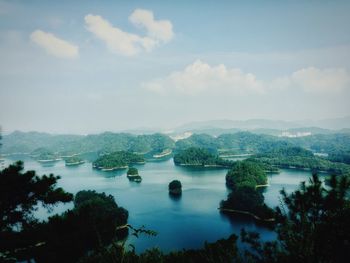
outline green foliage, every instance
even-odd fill
[[[335,163],[323,158],[315,156],[310,152],[302,148],[298,147],[289,147],[285,148],[278,148],[268,152],[264,154],[259,154],[249,159],[255,161],[266,164],[276,166],[283,168],[289,168],[308,169],[318,171],[325,171],[330,173],[341,174],[345,174],[350,172],[350,166],[346,164],[340,163]]]
[[[32,132],[26,133],[17,131],[3,137],[3,152],[8,153],[29,153],[38,148],[46,148],[52,152],[58,152],[62,155],[70,154],[74,153],[77,154],[89,152],[96,152],[103,151],[108,152],[125,151],[141,153],[143,154],[148,152],[159,153],[166,149],[172,149],[174,146],[174,141],[167,136],[162,134],[142,135],[137,136],[135,135],[124,133],[116,133],[106,132],[101,134],[84,136],[76,135],[52,135],[44,133]]]
[[[254,188],[258,185],[262,185],[267,183],[267,176],[265,171],[263,167],[258,163],[250,161],[245,160],[245,161],[236,161],[226,175],[226,184],[230,189],[234,189],[238,188],[242,186],[250,186]]]
[[[180,181],[178,180],[174,180],[170,182],[168,186],[169,192],[169,194],[175,197],[177,196],[178,198],[182,193],[182,185]]]
[[[218,156],[211,153],[208,150],[201,148],[190,147],[175,154],[174,157],[174,163],[178,165],[184,165],[205,166],[210,166],[214,165],[221,166],[229,166],[233,163],[231,161],[227,161],[220,158]]]
[[[200,148],[191,147],[178,153],[174,155],[174,160],[175,164],[188,165],[198,165],[198,166],[207,164],[208,165],[213,165],[216,163],[216,159],[217,157],[209,152],[208,150]]]
[[[177,141],[175,145],[176,145],[176,148],[178,151],[183,150],[194,147],[195,148],[200,148],[205,149],[210,152],[215,154],[216,153],[218,148],[219,148],[219,144],[217,142],[216,138],[206,134],[193,134],[193,135],[186,139]]]
[[[180,189],[182,188],[182,185],[180,181],[178,180],[174,180],[170,182],[168,186],[169,190]]]
[[[65,159],[65,165],[72,165],[84,163],[84,160],[82,159],[78,156],[74,156],[66,158]]]
[[[127,167],[129,165],[135,163],[142,163],[144,162],[144,158],[140,155],[123,151],[118,151],[120,152],[116,152],[102,156],[99,158],[94,162],[93,163],[93,167],[100,169],[114,169]]]
[[[31,152],[30,156],[34,158],[39,161],[53,161],[59,158],[59,156],[48,149],[43,147],[42,148],[38,148]]]
[[[11,257],[17,257],[19,252],[15,251],[26,251],[28,247],[35,245],[38,239],[31,234],[33,228],[38,222],[34,217],[33,213],[37,208],[37,206],[41,204],[48,209],[60,202],[70,202],[73,196],[62,189],[56,186],[57,180],[61,177],[52,175],[37,176],[34,171],[23,171],[23,162],[18,162],[0,171],[0,251],[6,258]],[[0,255],[1,260],[2,255]]]
[[[95,252],[95,253],[85,257],[78,262],[81,263],[92,263],[96,262],[107,263],[151,263],[163,263],[167,262],[172,263],[229,263],[227,262],[238,263],[245,262],[240,255],[237,246],[237,236],[232,235],[227,239],[221,239],[214,243],[205,243],[204,248],[196,250],[192,249],[177,251],[166,254],[157,248],[150,249],[138,255],[134,250],[126,251],[122,246],[115,246]]]
[[[130,167],[127,172],[127,175],[138,175],[139,173],[138,174],[138,169],[133,167]]]
[[[347,193],[350,189],[350,183],[349,178],[342,176],[339,178],[332,176],[328,189],[324,188],[317,174],[313,174],[308,185],[304,181],[298,190],[288,195],[285,190],[281,191],[283,202],[281,207],[277,208],[278,223],[276,227],[278,238],[277,242],[267,243],[261,242],[257,234],[248,234],[243,231],[243,241],[247,242],[251,245],[253,250],[246,252],[247,257],[251,258],[253,262],[284,262],[288,263],[297,262],[347,262],[350,256],[350,201],[346,198]]]
[[[221,201],[220,206],[221,210],[224,211],[236,210],[250,213],[262,219],[269,219],[273,217],[273,211],[264,204],[264,198],[261,192],[255,188],[258,185],[262,185],[267,183],[267,178],[265,170],[260,164],[246,160],[236,162],[226,175],[226,185],[233,191],[228,195],[227,200]]]
[[[231,210],[235,210],[239,211],[248,212],[260,218],[260,219],[267,220],[273,218],[274,216],[273,210],[264,204],[264,198],[262,194],[253,187],[249,185],[244,185],[234,189],[228,196],[227,200],[222,201],[220,204],[221,209],[225,210],[226,209]]]
[[[66,212],[62,215],[58,215],[51,217],[47,223],[43,223],[39,228],[43,240],[47,243],[38,250],[35,257],[38,262],[75,262],[88,251],[97,250],[110,244],[120,234],[120,226],[127,225],[128,214],[127,210],[117,205],[113,197],[104,193],[98,193],[94,191],[81,191],[76,194],[74,202],[74,209]],[[120,237],[125,237],[127,228],[121,228],[124,229],[124,234]]]

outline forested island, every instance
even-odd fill
[[[39,162],[45,163],[46,162],[53,162],[59,160],[60,160],[60,158],[58,154],[54,153],[48,149],[46,148],[39,148],[37,149],[36,149],[30,153],[30,156]]]
[[[130,167],[127,172],[127,176],[130,181],[139,182],[143,181],[142,180],[141,176],[139,174],[138,169],[134,167]]]
[[[146,163],[142,155],[132,153],[124,151],[120,151],[108,154],[107,154],[100,157],[95,161],[93,163],[93,168],[99,169],[103,171],[110,171],[118,169],[126,169],[131,164],[142,164]]]
[[[152,156],[154,155],[167,153],[167,151],[174,148],[175,143],[169,136],[158,133],[147,135],[137,135],[125,133],[119,133],[105,132],[100,134],[82,135],[53,135],[45,133],[33,132],[24,132],[16,131],[3,137],[3,141],[2,152],[6,154],[26,153],[29,154],[39,148],[44,148],[52,152],[57,152],[59,156],[66,157],[64,156],[92,152],[98,152],[102,151],[110,153],[118,151],[123,151]]]
[[[337,162],[333,162],[321,157],[315,155],[310,151],[299,147],[291,146],[293,147],[286,146],[288,147],[278,147],[265,153],[259,154],[252,156],[249,160],[258,162],[277,167],[291,169],[306,169],[311,171],[315,171],[326,172],[332,174],[350,174],[350,165],[342,163]]]
[[[331,177],[327,191],[315,173],[308,184],[302,184],[298,190],[289,194],[282,190],[282,201],[288,213],[279,208],[269,211],[276,219],[276,240],[265,242],[260,239],[258,233],[242,230],[240,236],[232,235],[228,238],[219,240],[213,243],[205,243],[204,247],[199,249],[185,249],[166,253],[154,247],[138,255],[134,249],[128,249],[123,241],[129,230],[133,236],[145,235],[154,236],[156,232],[143,228],[136,228],[128,224],[128,211],[117,204],[113,196],[93,191],[80,191],[74,196],[55,186],[59,177],[53,175],[47,176],[37,176],[34,171],[23,172],[23,163],[19,162],[0,171],[1,204],[0,215],[2,219],[0,235],[0,259],[4,262],[32,261],[39,262],[79,262],[83,263],[102,262],[183,262],[188,263],[199,262],[218,263],[231,262],[274,263],[295,262],[312,262],[316,257],[321,262],[343,262],[349,255],[349,227],[350,205],[346,194],[350,189],[350,181],[346,176]],[[232,181],[233,192],[227,201],[223,201],[222,207],[230,209],[241,209],[253,215],[265,216],[263,201],[252,185],[265,182],[263,170],[248,161],[237,163],[227,175]],[[49,207],[61,202],[67,203],[74,200],[74,208],[59,215],[55,215],[48,220],[38,223],[33,212],[40,201]],[[246,246],[238,246],[238,240]],[[28,195],[36,197],[28,200]],[[17,198],[12,198],[15,192]],[[19,193],[16,189],[23,189]]]
[[[180,181],[178,180],[174,180],[170,182],[168,186],[169,194],[171,195],[178,196],[182,194],[182,185]]]
[[[268,170],[274,171],[278,168],[294,168],[324,171],[331,173],[344,174],[348,173],[349,169],[350,133],[340,133],[318,134],[303,137],[291,138],[239,131],[229,134],[220,134],[216,137],[206,134],[194,134],[187,138],[175,141],[165,134],[135,135],[124,133],[113,133],[109,132],[85,136],[79,135],[52,135],[44,133],[32,132],[25,133],[17,131],[3,137],[2,151],[4,156],[14,153],[28,153],[44,161],[52,161],[70,155],[85,153],[96,153],[100,152],[109,153],[120,151],[125,151],[143,155],[145,159],[156,159],[170,156],[173,150],[177,155],[188,148],[200,148],[210,152],[202,154],[203,160],[176,158],[176,163],[208,165],[228,165],[220,159],[227,159],[231,156],[247,156],[267,165]],[[296,147],[308,151],[307,155],[300,151],[294,153],[288,150]],[[323,156],[315,156],[315,153]],[[210,154],[214,156],[205,156]],[[38,156],[41,151],[42,155]]]
[[[229,167],[233,164],[231,163],[233,162],[225,160],[207,150],[208,149],[202,148],[191,147],[186,149],[178,152],[174,155],[174,162],[176,165],[187,166],[210,167]]]
[[[85,161],[79,157],[77,156],[74,156],[65,158],[64,157],[65,161],[65,165],[68,166],[75,166],[85,163]]]
[[[226,186],[233,191],[228,195],[227,200],[223,200],[220,204],[220,210],[225,213],[238,213],[247,214],[258,220],[268,222],[272,222],[276,219],[273,218],[273,210],[264,204],[264,196],[258,187],[267,185],[267,176],[263,167],[257,163],[249,161],[237,161],[228,172],[226,176]]]

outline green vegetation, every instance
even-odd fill
[[[120,239],[125,238],[128,232],[126,226],[129,212],[116,204],[113,196],[93,191],[79,191],[74,198],[74,208],[65,212],[61,215],[50,217],[48,221],[40,221],[34,217],[34,212],[41,203],[48,210],[61,201],[65,203],[72,201],[72,195],[61,188],[55,187],[59,176],[49,175],[37,176],[34,171],[23,172],[23,162],[19,162],[6,168],[0,172],[0,262],[9,262],[29,261],[42,262],[76,262],[89,251],[96,251],[105,246],[109,246],[116,238]]]
[[[289,195],[283,190],[282,209],[277,208],[276,212],[278,221],[276,225],[277,241],[261,242],[258,233],[241,231],[240,239],[247,246],[238,248],[237,243],[238,238],[234,235],[230,237],[211,244],[206,243],[203,249],[177,251],[166,254],[158,249],[151,249],[137,256],[134,250],[127,251],[122,247],[112,247],[98,251],[84,258],[81,262],[85,263],[100,262],[177,262],[193,263],[197,262],[216,263],[239,262],[262,263],[289,263],[322,262],[334,263],[339,262],[346,262],[350,256],[350,203],[344,194],[350,190],[350,182],[344,177],[339,181],[334,180],[327,191],[322,185],[317,175],[313,175],[309,185],[303,183],[299,190]]]
[[[44,175],[40,177],[36,175],[35,171],[28,171],[24,172],[23,163],[18,162],[0,171],[0,261],[2,262],[8,259],[20,257],[25,258],[22,254],[28,255],[30,248],[41,245],[44,240],[37,237],[37,232],[33,230],[39,222],[34,216],[34,212],[39,204],[42,204],[45,208],[50,209],[56,204],[61,202],[66,203],[71,201],[73,196],[62,189],[56,186],[57,181],[60,177],[51,174],[48,176]],[[10,263],[15,260],[9,260]]]
[[[180,181],[178,180],[174,180],[170,182],[168,186],[169,192],[169,194],[174,195],[181,195],[182,193],[182,185]]]
[[[133,167],[130,167],[127,172],[127,175],[138,175],[139,173],[138,174],[138,169]]]
[[[226,176],[226,185],[232,190],[245,186],[253,188],[256,188],[257,185],[263,185],[267,183],[267,176],[265,171],[262,166],[256,163],[249,161],[237,161],[228,172]]]
[[[189,148],[193,148],[191,147],[206,149],[212,153],[216,153],[217,149],[219,148],[218,145],[217,140],[213,137],[209,135],[205,134],[193,134],[193,135],[186,139],[177,141],[176,144],[176,149],[179,150],[183,150]]]
[[[60,215],[53,216],[46,222],[39,222],[34,216],[33,212],[40,201],[49,207],[59,202],[70,202],[73,196],[55,185],[59,178],[52,175],[39,177],[33,171],[23,172],[23,163],[19,162],[0,171],[0,262],[34,261],[39,262],[78,262],[82,263],[103,262],[127,262],[131,263],[148,262],[183,262],[187,263],[204,262],[208,263],[243,262],[261,263],[346,262],[350,256],[350,202],[346,195],[350,189],[349,177],[341,176],[332,176],[326,189],[315,173],[308,184],[302,183],[299,190],[288,195],[283,189],[281,207],[275,209],[277,241],[262,242],[257,233],[241,232],[241,241],[250,247],[237,248],[237,237],[233,235],[227,239],[223,239],[211,244],[206,243],[203,249],[177,251],[166,254],[158,249],[151,249],[137,256],[134,249],[126,249],[124,242],[118,243],[127,233],[128,226],[136,237],[143,233],[154,235],[153,231],[132,228],[127,225],[128,211],[118,206],[112,196],[92,191],[79,191],[74,198],[74,208]],[[239,171],[250,177],[257,183],[263,181],[259,179],[265,170],[246,160],[234,166],[230,174],[238,180],[233,183],[232,199],[229,203],[241,208],[260,211],[263,207],[263,199],[252,185],[244,183],[243,177]]]
[[[232,162],[224,160],[224,159],[218,157],[218,156],[211,153],[207,150],[203,148],[198,148],[192,147],[184,150],[180,151],[174,155],[174,163],[177,165],[181,165],[202,166],[218,166],[229,167],[232,163]]]
[[[65,165],[68,166],[73,166],[83,164],[85,161],[80,158],[81,157],[76,156],[72,156],[72,157],[65,158]]]
[[[127,176],[130,181],[139,182],[143,181],[142,180],[142,177],[139,175],[138,170],[137,168],[131,167],[130,167],[127,172]]]
[[[227,213],[233,212],[236,213],[248,214],[259,220],[268,221],[273,221],[273,211],[264,204],[264,198],[262,193],[257,188],[258,186],[267,184],[267,178],[265,170],[257,163],[249,161],[237,161],[226,175],[226,184],[232,191],[228,196],[228,198],[220,203],[220,211]]]
[[[36,253],[36,262],[77,262],[79,258],[86,254],[87,251],[96,250],[102,247],[111,244],[117,236],[124,237],[127,235],[127,229],[122,228],[123,234],[117,228],[123,226],[127,223],[128,215],[128,211],[123,208],[118,206],[112,196],[101,193],[97,193],[94,191],[81,191],[76,194],[74,201],[74,209],[66,212],[61,215],[57,215],[49,218],[49,221],[38,226],[38,232],[45,244]]]
[[[46,148],[38,148],[31,152],[30,156],[40,162],[56,161],[58,158],[59,160],[59,156],[48,149]]]
[[[105,170],[121,169],[126,168],[131,164],[138,163],[144,163],[144,158],[140,155],[123,151],[120,151],[102,156],[99,158],[94,162],[93,163],[93,167],[98,169]]]
[[[309,151],[299,147],[286,147],[284,148],[276,148],[271,151],[264,154],[260,154],[250,158],[249,160],[267,164],[270,165],[277,166],[281,168],[288,168],[307,169],[315,171],[324,171],[333,174],[345,174],[350,173],[350,165],[339,163],[332,162],[328,160],[314,155]]]
[[[229,134],[222,134],[216,137],[205,134],[194,134],[188,138],[174,142],[171,138],[163,134],[141,135],[135,135],[124,133],[112,133],[108,132],[100,134],[83,136],[73,135],[52,135],[43,133],[31,132],[27,133],[21,132],[15,132],[8,135],[3,136],[3,145],[2,150],[4,154],[19,153],[30,153],[39,148],[44,148],[51,154],[42,156],[43,160],[56,159],[61,156],[92,152],[101,152],[110,153],[118,151],[125,151],[142,154],[148,159],[152,159],[156,156],[171,152],[174,148],[178,152],[192,147],[205,149],[214,155],[221,154],[224,156],[228,154],[263,154],[270,153],[277,149],[293,147],[299,147],[314,152],[328,154],[327,158],[314,158],[303,156],[303,160],[295,160],[291,166],[295,166],[303,168],[326,170],[330,167],[330,171],[339,171],[344,169],[343,165],[338,166],[331,163],[332,162],[345,163],[350,164],[350,133],[326,134],[318,134],[304,137],[290,138],[246,132],[237,132]],[[283,166],[289,166],[285,160],[280,165]],[[53,157],[51,153],[59,153]],[[279,165],[275,160],[273,164]],[[328,160],[329,162],[325,162],[321,160]],[[304,161],[305,167],[301,165]]]
[[[276,209],[278,222],[276,226],[277,237],[277,241],[273,242],[261,242],[258,235],[252,233],[248,234],[243,230],[242,237],[243,241],[247,242],[251,245],[253,250],[245,254],[247,258],[251,258],[253,262],[284,262],[288,263],[297,262],[347,262],[350,255],[350,201],[346,196],[350,188],[350,183],[349,178],[342,176],[337,177],[333,175],[330,181],[329,189],[325,189],[317,174],[313,174],[308,185],[304,181],[298,190],[288,195],[283,189],[281,192],[283,199],[282,206]]]
[[[127,262],[130,263],[162,263],[228,263],[230,262],[241,263],[245,262],[239,252],[237,245],[237,236],[232,235],[228,238],[219,240],[214,243],[205,243],[203,248],[199,249],[187,249],[165,253],[157,248],[150,249],[140,254],[136,254],[134,250],[127,250],[122,247],[111,247],[98,251],[94,251],[95,253],[81,259],[80,263],[96,263],[94,262],[117,263]]]
[[[3,144],[2,151],[7,154],[16,153],[30,153],[38,148],[46,148],[52,152],[57,152],[61,155],[66,156],[68,152],[70,155],[83,153],[104,151],[110,153],[118,151],[125,151],[143,154],[148,154],[151,156],[162,152],[167,149],[172,149],[174,146],[174,141],[169,137],[163,134],[141,135],[135,135],[124,133],[115,133],[107,132],[95,135],[89,135],[85,136],[77,135],[52,135],[44,133],[32,132],[26,133],[17,131],[3,137]]]

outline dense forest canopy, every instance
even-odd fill
[[[226,178],[226,184],[231,191],[226,200],[223,200],[220,204],[221,211],[226,212],[237,212],[250,213],[257,218],[264,220],[270,220],[273,216],[273,211],[264,204],[264,197],[261,191],[258,187],[267,184],[267,176],[263,166],[257,163],[249,161],[237,161],[227,173]]]
[[[174,156],[174,163],[177,165],[184,165],[208,167],[213,166],[229,167],[231,166],[233,162],[221,158],[216,154],[211,153],[210,151],[204,148],[201,148],[191,147],[184,150],[181,150],[177,152]]]
[[[111,169],[126,168],[131,164],[140,163],[144,163],[144,159],[142,155],[140,155],[124,151],[117,151],[119,152],[115,152],[101,156],[97,160],[93,162],[93,166],[94,168],[103,169]]]
[[[26,133],[17,131],[3,137],[3,143],[2,152],[7,153],[31,153],[39,148],[45,148],[53,152],[61,153],[61,155],[82,153],[89,152],[95,152],[104,151],[108,152],[123,151],[127,151],[141,153],[147,153],[151,152],[155,153],[159,153],[166,149],[172,149],[174,146],[174,141],[167,136],[162,134],[142,135],[135,135],[124,133],[115,133],[107,132],[99,134],[83,136],[81,135],[52,135],[44,133],[32,132]]]
[[[329,155],[329,159],[333,161],[348,162],[350,150],[350,133],[344,133],[318,134],[307,136],[294,138],[280,137],[263,134],[257,134],[249,132],[238,132],[226,134],[222,134],[216,137],[205,134],[194,134],[188,138],[179,140],[175,143],[170,137],[164,134],[140,135],[135,135],[124,133],[115,133],[107,132],[99,134],[83,136],[81,135],[52,135],[44,133],[32,132],[21,132],[17,131],[3,137],[3,141],[2,152],[6,154],[13,153],[35,153],[34,151],[39,148],[46,148],[48,151],[62,155],[68,155],[86,152],[95,152],[104,151],[108,152],[121,151],[127,151],[139,153],[160,153],[167,149],[172,149],[181,150],[192,147],[205,148],[215,155],[219,149],[228,149],[236,153],[251,153],[255,154],[268,152],[276,148],[296,146],[316,152],[325,153]]]

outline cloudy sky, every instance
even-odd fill
[[[143,127],[167,129],[191,121],[218,119],[232,119],[237,120],[259,118],[291,120],[332,118],[350,115],[350,1],[344,1],[132,1],[49,1],[39,0],[8,1],[0,0],[0,124],[4,132],[16,130],[34,130],[58,133],[88,133],[108,130],[113,131]]]

